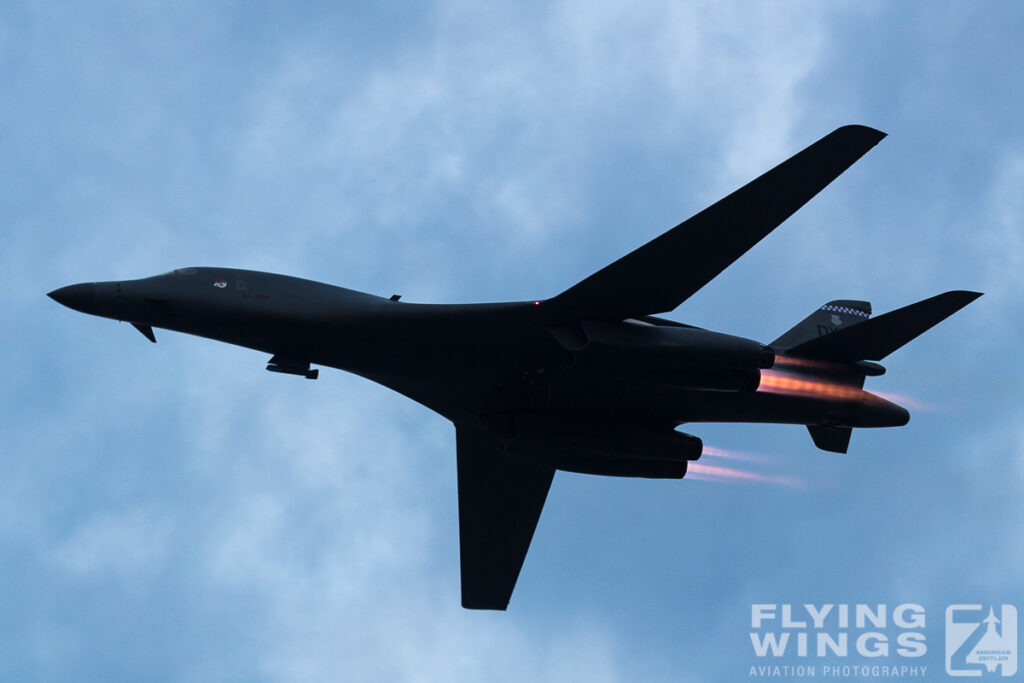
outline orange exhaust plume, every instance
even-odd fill
[[[755,463],[772,463],[774,459],[766,455],[735,451],[728,450],[711,446],[704,446],[702,453],[702,457],[723,458]]]
[[[895,393],[873,391],[872,393],[877,396],[884,399],[902,406],[908,409],[917,411],[936,412],[941,410],[942,408],[938,406],[920,401],[909,396]]]
[[[855,386],[834,382],[824,381],[786,372],[769,370],[762,370],[761,375],[761,381],[757,391],[764,393],[772,393],[813,398],[819,398],[839,400],[861,400],[870,398],[870,394]]]
[[[858,401],[870,401],[877,397],[897,404],[912,410],[931,411],[940,410],[937,406],[925,403],[908,396],[889,392],[868,392],[855,386],[836,382],[832,382],[803,374],[796,370],[792,371],[768,369],[761,371],[761,380],[757,392],[813,398]],[[812,360],[789,358],[783,358],[783,365],[825,368],[827,363]]]
[[[808,368],[822,370],[834,370],[840,367],[833,363],[826,361],[819,360],[776,355],[773,367]]]
[[[778,475],[769,475],[731,468],[697,463],[689,463],[686,477],[704,481],[764,483],[785,486],[791,488],[804,488],[808,485],[804,480],[798,477]]]

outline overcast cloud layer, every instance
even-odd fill
[[[758,663],[749,641],[751,603],[919,603],[927,609],[928,678],[943,679],[942,611],[954,602],[1024,604],[1024,363],[1024,79],[1023,9],[1016,3],[649,3],[564,1],[494,8],[466,2],[378,3],[361,10],[245,3],[210,10],[206,3],[5,4],[0,11],[0,218],[3,295],[0,529],[0,679],[54,681],[635,680],[737,680]],[[830,298],[869,299],[879,313],[949,289],[975,289],[987,295],[893,357],[867,388],[898,394],[917,406],[906,429],[855,432],[849,456],[820,453],[800,427],[688,425],[711,446],[771,458],[750,468],[805,485],[625,480],[558,473],[508,613],[470,612],[459,608],[454,431],[443,419],[364,380],[326,369],[316,383],[264,372],[261,354],[166,332],[153,347],[130,327],[64,310],[43,295],[72,282],[141,277],[188,265],[220,265],[287,273],[415,302],[515,301],[551,296],[695,212],[841,124],[871,124],[890,136],[791,220],[672,315],[680,320],[768,342]]]

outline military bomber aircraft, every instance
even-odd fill
[[[210,338],[271,354],[266,370],[317,379],[316,364],[348,371],[393,389],[451,420],[456,427],[462,605],[472,609],[506,609],[556,470],[627,477],[681,478],[703,451],[702,439],[676,430],[682,423],[746,422],[806,425],[816,446],[827,451],[846,452],[853,428],[901,426],[909,420],[908,410],[862,389],[866,377],[884,373],[878,361],[981,295],[953,290],[871,319],[871,304],[854,300],[830,301],[769,345],[657,317],[684,302],[834,180],[886,135],[865,126],[843,126],[718,202],[552,298],[510,303],[447,305],[408,303],[294,277],[232,268],[192,267],[138,280],[82,283],[59,288],[48,295],[73,310],[128,322],[155,343],[154,327]]]

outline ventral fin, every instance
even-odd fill
[[[153,343],[156,343],[156,339],[152,326],[133,322],[132,326],[140,332],[144,336]]]

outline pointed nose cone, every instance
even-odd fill
[[[47,294],[57,302],[70,308],[84,313],[95,314],[97,309],[96,294],[96,288],[94,283],[83,283],[67,286],[53,291]]]

